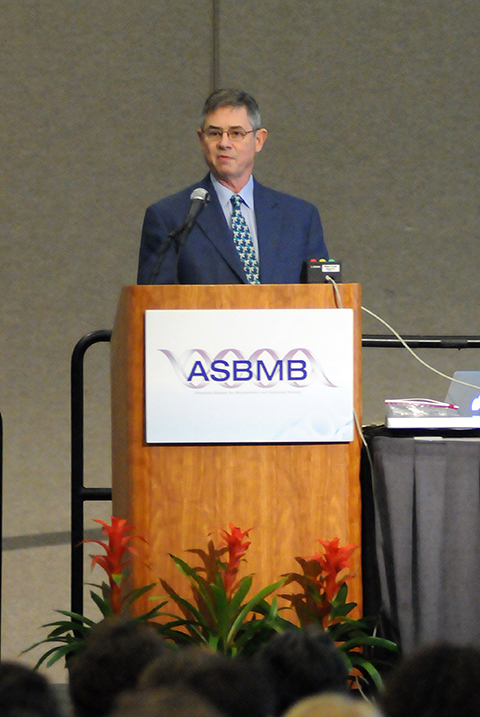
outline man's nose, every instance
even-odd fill
[[[231,146],[231,140],[227,130],[224,130],[220,139],[219,140],[219,146],[223,147],[230,146]]]

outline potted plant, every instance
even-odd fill
[[[240,653],[250,654],[275,631],[282,629],[275,597],[270,605],[264,600],[284,583],[283,579],[262,589],[253,596],[249,597],[253,576],[238,577],[240,565],[251,543],[247,538],[251,529],[244,531],[230,523],[229,529],[219,531],[224,544],[216,548],[212,540],[208,542],[207,550],[193,549],[187,551],[198,556],[203,564],[199,567],[192,567],[185,561],[171,554],[177,567],[189,581],[193,595],[192,601],[182,597],[164,580],[160,581],[167,594],[178,607],[182,616],[164,612],[160,614],[171,619],[161,623],[158,629],[168,639],[178,644],[200,643],[218,651],[234,656]]]
[[[92,555],[92,569],[96,564],[103,569],[107,576],[107,582],[103,581],[100,585],[91,584],[97,590],[91,590],[89,594],[101,613],[100,620],[114,615],[119,616],[129,614],[132,603],[154,587],[155,583],[128,592],[127,583],[130,563],[137,552],[132,543],[134,539],[145,540],[140,536],[132,535],[133,526],[128,525],[126,520],[111,516],[111,525],[101,520],[93,521],[102,525],[102,531],[109,542],[95,539],[87,539],[83,542],[96,543],[106,550],[104,554]],[[32,650],[40,645],[53,645],[40,657],[35,666],[36,669],[45,662],[48,668],[64,656],[66,662],[82,648],[85,640],[96,621],[77,613],[64,610],[55,610],[65,618],[43,625],[42,627],[52,628],[46,638],[27,648],[24,652]],[[138,621],[152,621],[166,603],[166,601],[134,619]]]
[[[291,605],[295,611],[301,628],[314,622],[330,634],[339,649],[343,654],[349,668],[352,686],[362,690],[364,685],[379,690],[382,686],[382,680],[379,668],[385,664],[383,656],[385,651],[392,653],[399,652],[395,642],[376,636],[375,618],[354,619],[348,615],[357,607],[356,602],[348,602],[348,590],[347,581],[350,574],[349,558],[358,547],[354,545],[340,546],[338,538],[332,540],[318,540],[324,550],[311,556],[295,558],[302,569],[302,573],[290,573],[285,576],[286,580],[285,585],[297,584],[302,589],[298,592],[282,595]]]

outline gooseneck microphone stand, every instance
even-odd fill
[[[171,244],[175,242],[175,256],[174,271],[173,275],[175,284],[179,283],[178,271],[179,259],[180,253],[195,223],[197,216],[210,199],[208,191],[200,187],[193,190],[190,196],[191,203],[188,214],[181,226],[173,230],[168,236],[166,241],[161,247],[153,269],[149,278],[149,284],[153,284],[158,274],[160,267]]]

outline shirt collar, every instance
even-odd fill
[[[210,177],[222,207],[223,208],[230,206],[230,202],[231,196],[235,193],[222,184],[210,173]],[[252,210],[254,209],[254,199],[253,195],[254,185],[253,175],[251,175],[247,183],[238,194],[246,205]]]

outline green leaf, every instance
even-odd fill
[[[39,667],[52,655],[57,652],[59,648],[57,647],[56,647],[49,650],[40,657],[40,658],[34,666],[33,670],[38,670]]]
[[[110,575],[112,579],[118,587],[120,587],[123,580],[123,574],[121,573],[114,573]]]
[[[76,620],[81,623],[84,623],[93,627],[96,623],[92,620],[80,614],[74,612],[57,609],[55,612],[71,618],[72,620]]]
[[[386,649],[393,649],[393,651],[397,651],[398,647],[392,642],[383,638],[378,638],[363,634],[364,635],[359,635],[339,645],[339,649],[345,652],[352,650],[354,648],[362,646],[369,646],[373,647],[375,646],[382,647]]]
[[[350,653],[346,653],[342,651],[341,650],[341,654],[344,660],[347,667],[349,673],[351,673],[352,669],[353,669],[352,662],[350,658]]]
[[[358,635],[366,635],[365,629],[369,628],[366,623],[359,620],[353,620],[349,618],[346,618],[341,622],[330,624],[326,629],[335,641],[345,639],[350,635],[352,637]]]
[[[376,688],[380,691],[383,687],[383,682],[379,672],[371,662],[367,660],[359,653],[355,653],[351,652],[350,655],[352,666],[360,670],[364,674],[371,678]]]
[[[66,638],[52,638],[48,637],[44,639],[35,643],[22,651],[20,654],[23,654],[32,650],[41,645],[47,644],[50,643],[58,643],[58,642],[62,643],[66,642]],[[58,649],[56,648],[51,648],[54,649]]]
[[[79,627],[83,628],[85,627],[82,623],[74,621],[59,621],[54,622],[42,625],[42,627],[54,627],[56,631],[61,628],[63,630],[70,630],[74,627]],[[90,630],[89,626],[88,627]]]
[[[197,608],[191,603],[177,594],[174,590],[170,596],[173,601],[180,606],[182,606],[195,617],[199,624],[208,629],[208,625],[205,620],[203,616]],[[185,622],[189,622],[189,619],[185,617]]]
[[[247,622],[243,623],[241,632],[236,633],[238,636],[234,644],[236,648],[237,652],[241,652],[252,639],[258,635],[261,631],[265,631],[266,635],[266,638],[270,636],[273,629],[268,618],[261,618],[260,620],[254,619]]]
[[[230,601],[230,610],[232,615],[235,614],[240,607],[241,603],[248,593],[250,589],[252,584],[253,578],[252,576],[244,576],[239,582],[238,588],[233,596]]]
[[[51,656],[46,663],[46,667],[50,667],[62,658],[75,653],[84,646],[82,641],[78,643],[72,643],[59,647]]]
[[[136,622],[142,622],[150,620],[156,617],[159,617],[162,613],[160,612],[162,607],[166,605],[169,601],[165,601],[158,605],[157,605],[147,612],[135,617],[134,620]]]
[[[284,584],[284,579],[268,586],[267,586],[252,597],[250,601],[244,605],[231,626],[227,639],[227,645],[231,644],[235,638],[236,633],[243,622],[247,614],[254,609],[255,605],[259,603],[268,595],[276,590]]]
[[[140,597],[154,587],[155,587],[156,583],[151,583],[151,584],[138,588],[132,591],[126,595],[124,599],[126,603],[130,605]]]
[[[165,623],[155,623],[154,626],[157,632],[167,639],[171,639],[178,643],[187,644],[198,644],[199,641],[205,643],[206,641],[202,633],[202,628],[194,621],[189,621],[183,618],[178,618]],[[189,631],[179,630],[175,628],[183,628]],[[172,615],[173,618],[177,618],[178,616]],[[163,616],[168,613],[162,613]]]
[[[264,600],[260,601],[257,605],[255,605],[252,611],[264,615],[268,615],[274,603],[275,605],[277,614],[275,620],[275,625],[274,630],[281,631],[288,629],[300,629],[297,623],[290,622],[281,616],[279,612],[291,611],[291,607],[284,607],[278,608],[277,602],[275,597],[271,605]]]
[[[200,641],[200,642],[208,644],[208,640],[210,635],[210,631],[209,628],[203,628],[193,621],[185,621],[185,627],[189,630],[190,634],[194,635],[195,634]],[[206,637],[205,635],[203,631],[205,631]]]
[[[184,561],[171,554],[169,554],[174,561],[178,569],[188,578],[196,583],[198,587],[197,589],[205,602],[208,609],[213,618],[215,616],[214,610],[209,593],[204,580],[197,574],[196,570],[192,568]]]
[[[347,598],[348,591],[348,587],[346,582],[343,582],[336,595],[334,599],[332,604],[337,605],[341,603],[345,603]]]
[[[338,605],[334,605],[330,613],[331,618],[343,617],[349,614],[357,605],[354,601],[350,603],[342,603]]]
[[[216,630],[219,637],[226,639],[230,622],[230,606],[224,588],[212,584],[211,587],[215,608],[215,616]]]
[[[90,632],[92,628],[83,626],[79,624],[69,623],[63,626],[60,626],[53,630],[48,634],[48,638],[53,639],[59,639],[61,635],[76,634],[74,635],[80,634],[84,637]]]
[[[269,608],[266,612],[263,618],[259,620],[254,617],[252,620],[243,623],[237,634],[234,645],[237,652],[246,651],[250,654],[268,639],[274,631],[278,632],[282,632],[286,629],[284,620],[278,616],[277,600],[274,598],[270,606],[264,601]],[[294,629],[301,629],[296,625],[290,625]]]
[[[189,621],[188,619],[180,616],[175,613],[171,613],[164,611],[160,612],[159,611],[158,617],[168,617],[173,618],[173,620],[167,623],[157,623],[158,626],[164,625],[168,625],[172,622],[174,621],[178,623],[180,626],[180,624],[184,624]]]
[[[53,642],[60,642],[61,644],[46,651],[38,660],[34,667],[35,671],[47,660],[46,666],[49,667],[60,659],[65,655],[79,651],[84,646],[84,640],[70,636],[70,639],[62,638],[59,640],[54,640],[46,639],[33,645],[22,652],[22,654],[42,644]]]
[[[159,630],[159,633],[167,640],[172,640],[175,644],[188,645],[198,645],[198,639],[196,635],[194,636],[188,633],[168,627],[168,629]]]
[[[102,598],[97,594],[92,591],[91,590],[90,595],[92,599],[95,603],[99,609],[103,617],[109,617],[114,615],[113,611],[110,603]]]

